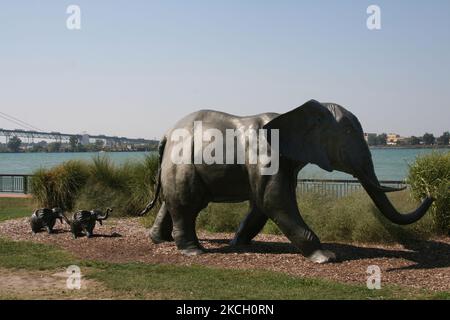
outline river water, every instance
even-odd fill
[[[80,159],[89,160],[100,153],[0,153],[0,174],[32,174],[34,170],[42,167],[47,168],[51,167],[68,160],[75,159]],[[391,148],[387,149],[371,149],[376,172],[380,180],[402,180],[407,176],[408,170],[408,165],[412,163],[418,155],[432,152],[432,149],[400,149]],[[300,178],[333,179],[346,179],[351,177],[343,173],[335,171],[331,173],[322,170],[314,165],[309,165],[300,172]],[[107,156],[115,163],[120,164],[130,160],[142,160],[147,153],[143,152],[117,152],[113,153],[101,153]],[[446,152],[450,151],[449,149],[433,149],[439,152]]]

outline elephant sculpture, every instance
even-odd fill
[[[106,212],[104,213],[100,210],[96,210],[94,209],[90,211],[84,210],[80,210],[73,214],[72,220],[70,226],[71,224],[71,231],[74,239],[81,235],[83,231],[87,238],[92,237],[94,229],[97,221],[102,225],[102,221],[107,219],[112,210],[111,208],[107,208]]]
[[[161,140],[159,151],[159,168],[154,198],[140,214],[146,214],[155,204],[161,193],[162,204],[149,234],[151,240],[155,243],[174,240],[179,250],[186,255],[195,255],[203,252],[196,235],[195,226],[197,214],[211,202],[233,202],[250,201],[250,210],[238,228],[231,245],[249,244],[270,218],[305,257],[316,263],[323,263],[336,260],[335,253],[323,249],[318,236],[309,228],[300,215],[296,198],[297,179],[299,171],[309,163],[315,164],[327,171],[338,170],[352,175],[358,179],[381,213],[391,222],[401,225],[411,224],[419,220],[427,211],[434,199],[427,197],[415,211],[406,214],[398,213],[387,197],[385,193],[402,190],[380,185],[374,170],[371,154],[365,139],[361,125],[357,117],[343,107],[334,103],[321,103],[311,100],[285,114],[267,113],[254,116],[240,117],[216,111],[204,110],[193,113],[180,120]],[[247,158],[244,162],[231,164],[198,162],[175,164],[173,160],[173,153],[180,152],[173,136],[177,129],[181,128],[194,136],[196,123],[201,122],[203,129],[212,129],[225,135],[227,129],[248,128],[267,130],[267,134],[278,131],[278,141],[266,138],[270,148],[278,143],[279,158],[279,170],[273,174],[262,174],[262,167],[269,167],[271,163],[250,163]],[[241,146],[247,152],[251,145],[245,142]],[[195,150],[186,156],[193,159],[196,155]],[[234,147],[235,151],[239,142],[236,137]]]
[[[40,232],[42,229],[46,229],[49,234],[53,233],[53,228],[55,224],[57,219],[59,219],[61,224],[63,223],[63,220],[70,224],[69,220],[67,218],[64,214],[62,209],[58,208],[48,209],[50,208],[42,208],[34,211],[30,219],[30,223],[33,234]]]

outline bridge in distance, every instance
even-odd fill
[[[135,145],[154,144],[159,142],[155,140],[151,140],[140,138],[132,138],[113,136],[100,135],[78,134],[74,134],[55,132],[49,132],[29,130],[20,129],[16,129],[12,130],[0,128],[0,136],[6,137],[6,143],[12,137],[14,136],[27,139],[27,142],[30,143],[35,142],[35,139],[53,140],[58,142],[69,141],[71,137],[76,137],[80,141],[84,138],[99,140],[103,140],[108,143],[114,144],[127,145]]]

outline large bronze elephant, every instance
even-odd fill
[[[296,199],[297,178],[299,171],[309,163],[315,164],[327,171],[338,170],[352,175],[358,179],[382,214],[393,223],[404,225],[416,222],[425,214],[433,201],[430,197],[425,199],[418,209],[410,213],[401,214],[392,205],[385,193],[399,190],[380,185],[375,173],[370,151],[364,137],[363,130],[357,118],[343,107],[333,103],[322,103],[312,100],[284,114],[268,113],[246,117],[240,117],[216,111],[206,110],[193,113],[180,120],[163,138],[160,145],[160,169],[158,175],[155,198],[141,214],[148,212],[154,205],[160,193],[163,201],[153,226],[150,231],[150,236],[154,243],[175,240],[177,247],[185,254],[192,255],[204,252],[196,235],[195,226],[197,214],[211,202],[235,202],[249,200],[251,207],[249,213],[242,222],[232,242],[233,245],[246,244],[259,233],[268,219],[272,219],[290,241],[299,249],[301,253],[312,261],[322,263],[335,260],[335,255],[331,251],[323,250],[319,238],[306,224],[300,214]],[[214,129],[226,136],[226,129],[250,128],[267,130],[267,140],[271,147],[275,144],[271,135],[272,131],[279,131],[279,146],[278,171],[274,174],[262,174],[262,167],[271,167],[272,163],[250,163],[247,158],[244,163],[237,161],[233,164],[208,163],[174,163],[173,154],[179,152],[177,143],[173,138],[175,132],[181,128],[194,136],[195,124],[201,121],[203,129]],[[250,144],[245,142],[241,147],[248,151]],[[183,156],[194,159],[195,153]],[[235,151],[239,142],[237,137]]]

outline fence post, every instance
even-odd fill
[[[28,176],[24,175],[23,178],[23,192],[24,194],[28,194]]]

